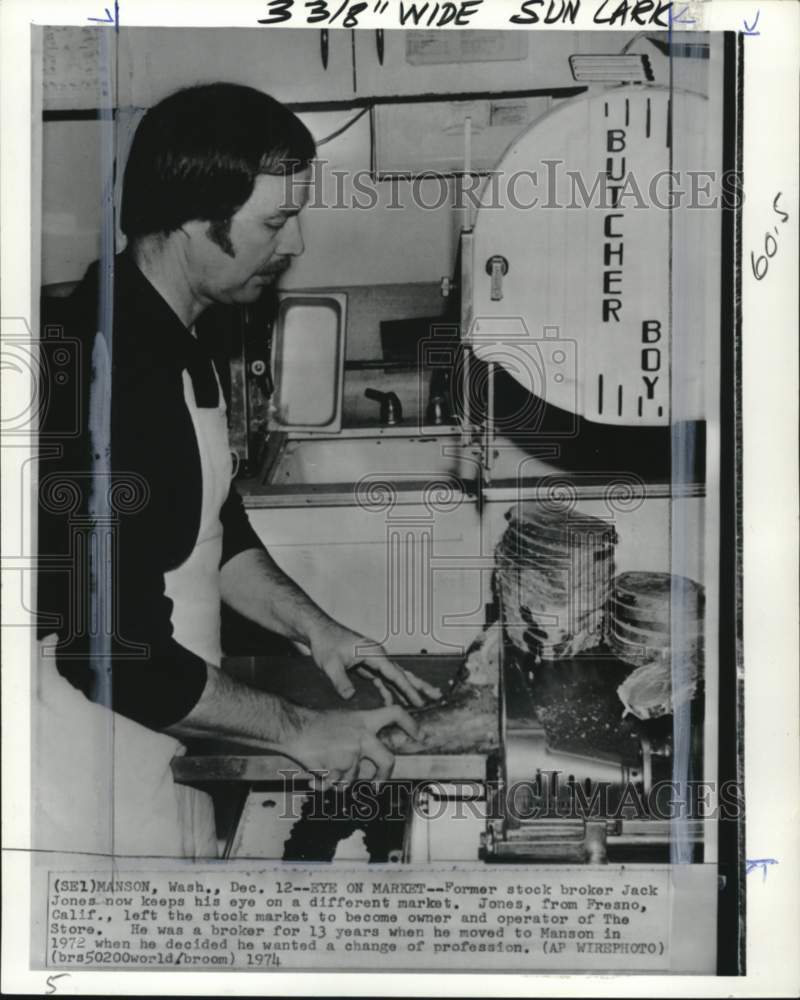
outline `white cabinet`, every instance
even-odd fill
[[[314,29],[281,29],[265,27],[257,30],[250,28],[127,28],[129,67],[121,67],[122,73],[131,75],[130,101],[134,106],[149,107],[175,90],[196,84],[222,81],[247,85],[266,92],[281,101],[291,103],[342,100],[353,96],[352,45],[349,31],[328,31],[327,69],[323,64],[321,31]]]

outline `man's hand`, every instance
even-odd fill
[[[363,676],[369,677],[378,689],[386,706],[394,702],[392,688],[412,706],[421,707],[429,700],[439,700],[441,692],[412,673],[404,670],[391,660],[381,645],[333,621],[329,621],[319,627],[310,638],[311,651],[316,664],[327,674],[340,696],[346,699],[352,697],[355,689],[348,675],[349,670],[353,669]]]
[[[322,791],[334,784],[354,781],[358,776],[360,761],[365,758],[374,765],[373,780],[386,780],[390,775],[394,760],[393,755],[376,735],[387,726],[397,725],[414,739],[418,734],[417,725],[402,708],[396,705],[368,711],[336,710],[321,713],[299,708],[294,726],[295,733],[280,743],[281,752],[295,760],[314,776],[314,783],[317,789]]]
[[[222,599],[233,609],[263,627],[310,646],[314,660],[327,675],[342,698],[350,698],[355,692],[347,671],[354,669],[369,677],[379,690],[385,703],[390,705],[394,700],[392,691],[413,706],[421,707],[427,699],[437,700],[442,696],[438,690],[392,662],[381,645],[343,626],[330,617],[277,566],[268,553],[260,549],[251,549],[239,553],[224,564],[221,573]]]
[[[359,764],[364,758],[372,763],[372,772],[363,776],[383,781],[390,775],[394,757],[378,736],[381,730],[396,725],[414,740],[418,734],[417,725],[402,707],[395,705],[367,711],[339,710],[321,712],[302,707],[263,691],[255,689],[225,674],[217,667],[208,664],[206,685],[200,699],[186,717],[165,730],[179,739],[227,737],[257,750],[277,753],[295,760],[304,770],[316,775],[315,786],[322,790],[337,782],[349,782],[359,777]]]

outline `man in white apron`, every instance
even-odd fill
[[[393,757],[377,734],[393,724],[414,735],[416,725],[398,704],[371,711],[313,712],[242,684],[221,671],[220,601],[263,627],[305,644],[344,699],[353,694],[350,669],[368,670],[385,695],[389,684],[414,706],[439,693],[392,663],[377,643],[368,657],[357,653],[370,642],[329,617],[276,566],[251,529],[233,485],[223,394],[209,352],[195,337],[194,324],[209,305],[253,303],[303,249],[298,216],[307,199],[314,142],[297,117],[267,96],[247,87],[219,84],[179,92],[149,111],[137,131],[126,168],[121,221],[129,246],[115,261],[112,347],[113,375],[110,387],[94,372],[93,392],[111,394],[111,459],[113,474],[145,483],[141,504],[118,517],[113,583],[115,624],[112,705],[99,707],[78,692],[82,648],[73,635],[48,636],[42,644],[38,682],[37,846],[47,849],[107,850],[119,854],[209,857],[215,853],[211,804],[203,794],[171,784],[168,761],[183,749],[175,737],[223,735],[259,742],[324,775],[323,784],[355,778],[365,758],[379,778],[389,774]],[[76,329],[95,347],[111,317],[100,314],[100,335],[94,324],[101,284],[95,267],[72,297]],[[76,467],[86,457],[74,452]]]

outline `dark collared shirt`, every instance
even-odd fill
[[[110,416],[110,533],[97,523],[86,529],[87,483],[99,479],[97,457],[92,455],[89,404],[95,337],[105,326],[99,306],[99,269],[95,262],[64,307],[65,334],[81,345],[70,375],[77,390],[73,401],[69,393],[48,408],[41,423],[48,449],[55,444],[61,454],[40,460],[40,555],[58,569],[40,574],[38,612],[58,616],[58,628],[41,620],[38,633],[59,632],[58,670],[89,694],[99,665],[89,659],[88,590],[84,557],[79,553],[89,537],[110,541],[110,592],[113,596],[112,683],[114,710],[158,730],[183,718],[198,701],[206,683],[206,664],[174,639],[171,621],[172,603],[165,594],[164,575],[189,557],[199,532],[202,495],[201,469],[196,435],[184,399],[182,372],[188,369],[199,406],[216,406],[218,401],[209,348],[194,337],[125,253],[115,259]],[[221,565],[243,550],[263,547],[250,524],[233,484],[221,511],[223,546]],[[80,500],[65,513],[51,499],[59,480],[73,485]],[[80,418],[67,410],[76,405]],[[76,422],[78,434],[69,434]]]

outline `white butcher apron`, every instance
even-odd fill
[[[49,636],[39,644],[33,797],[34,801],[34,847],[43,850],[119,855],[206,858],[218,855],[212,801],[206,793],[173,783],[170,766],[172,758],[186,751],[176,739],[153,731],[89,701],[57,672],[54,655],[56,636]],[[192,553],[179,567],[165,574],[165,592],[173,603],[172,622],[176,641],[216,667],[221,664],[220,621],[220,561],[222,549],[221,508],[229,492],[232,469],[224,401],[218,378],[219,406],[197,407],[190,375],[183,371],[184,396],[196,434],[202,473],[202,500],[199,532]]]
[[[185,400],[194,426],[199,450],[202,475],[202,501],[199,532],[192,553],[179,567],[165,574],[165,593],[173,603],[172,622],[175,641],[215,666],[221,666],[221,651],[220,565],[223,531],[219,512],[228,494],[233,470],[224,399],[217,379],[219,402],[217,408],[197,406],[190,376],[185,370],[183,374]]]

